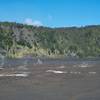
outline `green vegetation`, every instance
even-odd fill
[[[96,57],[100,56],[100,27],[99,25],[80,27],[81,28],[76,27],[54,28],[42,27],[38,27],[26,25],[16,23],[4,22],[0,22],[0,53],[8,57],[22,57],[26,55],[38,56],[55,57],[65,57],[63,56],[70,57],[74,56],[77,57]]]

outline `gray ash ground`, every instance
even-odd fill
[[[31,59],[27,58],[29,59],[5,59],[4,64],[4,65],[0,67],[0,100],[100,100],[100,60],[90,60],[92,59],[86,60],[76,60],[56,59]]]

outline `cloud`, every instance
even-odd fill
[[[34,21],[30,18],[26,18],[24,22],[25,24],[29,25],[38,26],[42,26],[43,25],[41,21],[38,20],[34,20]]]

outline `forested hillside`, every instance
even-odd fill
[[[96,57],[100,56],[100,27],[99,25],[80,27],[68,27],[56,28],[40,27],[25,25],[16,23],[4,22],[0,22],[0,53],[3,55],[10,57],[22,57],[28,55],[35,56],[58,57],[65,57],[63,56],[70,57]]]

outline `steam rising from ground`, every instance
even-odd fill
[[[0,74],[0,77],[27,77],[29,75],[27,73],[23,73],[15,74],[6,74],[2,73],[4,74]]]
[[[62,71],[54,70],[48,70],[45,72],[49,72],[58,74],[67,73],[66,71]]]

